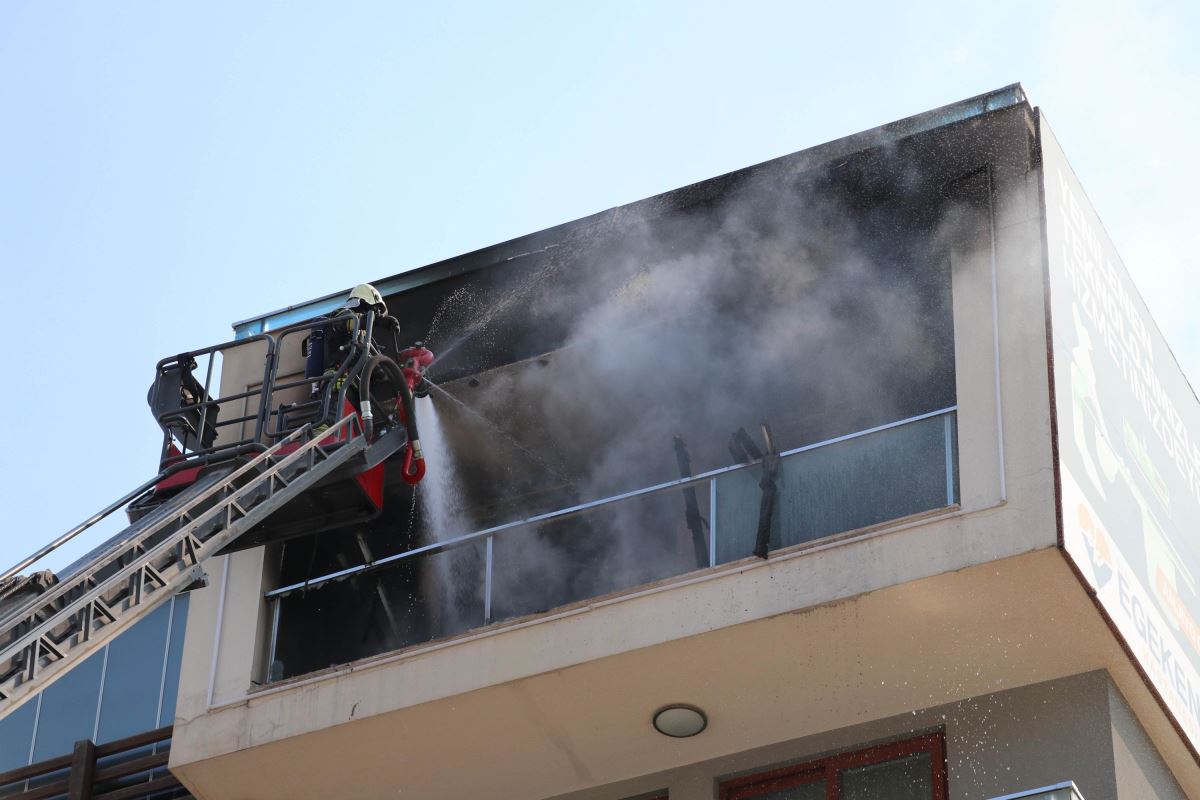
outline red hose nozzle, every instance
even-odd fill
[[[404,375],[410,390],[416,397],[426,397],[429,392],[429,386],[424,376],[425,371],[435,360],[434,354],[424,346],[422,342],[417,342],[414,346],[401,350],[398,355],[401,363]]]
[[[421,454],[419,443],[410,442],[406,445],[403,460],[401,475],[402,479],[407,483],[414,486],[421,481],[425,474],[426,470],[425,460]]]

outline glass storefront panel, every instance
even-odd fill
[[[0,720],[0,773],[26,765],[28,761],[38,701],[35,697],[13,712]]]
[[[841,775],[841,800],[929,800],[932,796],[932,771],[929,753],[920,753],[914,755],[881,763],[845,770]]]
[[[157,727],[157,717],[163,664],[169,623],[171,618],[171,604],[167,603],[156,609],[109,644],[101,700],[97,744],[125,737]]]
[[[784,788],[758,795],[763,800],[826,800],[826,783],[823,779],[815,782]]]
[[[162,705],[156,725],[160,727],[173,724],[178,690],[178,685],[189,600],[190,595],[186,593],[176,596],[173,602],[169,644],[162,696]]]
[[[158,608],[4,719],[0,719],[0,772],[68,754],[76,741],[89,738],[101,744],[173,723],[189,595],[182,594]],[[31,760],[31,737],[36,737]]]
[[[37,725],[36,740],[33,755],[34,762],[56,757],[71,752],[75,741],[94,737],[98,700],[105,653],[101,651],[92,655],[42,692],[41,709]]]

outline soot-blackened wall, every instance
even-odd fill
[[[362,529],[291,541],[276,550],[282,586],[446,538],[679,478],[677,439],[685,445],[693,474],[737,463],[728,445],[733,431],[769,424],[779,449],[787,450],[955,405],[955,375],[949,251],[960,237],[958,207],[968,202],[954,186],[987,163],[986,130],[955,125],[817,165],[798,154],[463,257],[473,270],[387,299],[408,340],[423,340],[439,357],[429,374],[438,387],[418,408],[430,473],[415,494],[398,480],[390,481],[385,514]],[[504,534],[494,542],[490,620],[519,616],[707,566],[709,557],[681,491],[673,490]],[[283,598],[274,674],[292,675],[476,627],[485,621],[484,543],[465,546]],[[949,504],[954,498],[928,499],[901,482],[880,519]],[[893,442],[832,455],[866,474]],[[703,530],[712,525],[707,490],[695,496]],[[782,535],[784,545],[838,530],[835,518],[818,533]],[[850,513],[841,531],[862,523]]]

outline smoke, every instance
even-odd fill
[[[915,181],[901,181],[882,190],[852,167],[835,176],[826,172],[762,176],[680,211],[618,220],[575,237],[533,265],[500,296],[453,297],[457,315],[439,309],[438,320],[465,314],[472,318],[445,336],[444,360],[472,337],[490,337],[489,348],[503,347],[514,331],[566,331],[542,356],[447,384],[443,388],[523,445],[524,454],[461,414],[445,419],[461,471],[465,527],[504,522],[678,478],[672,437],[685,438],[695,473],[732,463],[727,444],[733,431],[768,422],[782,450],[950,405],[954,397],[949,256],[938,220],[951,218],[941,197]],[[493,600],[498,617],[529,613],[697,568],[682,492],[672,491],[497,537]],[[706,486],[701,489],[701,514],[710,525]]]
[[[392,472],[383,515],[363,532],[373,553],[384,555],[677,479],[676,436],[685,444],[692,474],[734,464],[729,437],[741,427],[757,438],[760,423],[768,422],[779,449],[786,450],[950,406],[955,400],[951,257],[988,244],[970,179],[956,182],[952,200],[945,195],[952,165],[935,181],[894,154],[875,152],[823,169],[760,168],[674,195],[669,203],[650,201],[538,236],[540,243],[470,276],[389,300],[402,321],[437,295],[425,338],[439,358],[430,373],[437,389],[418,409],[429,472],[414,498]],[[759,517],[759,468],[753,467],[716,480],[717,511],[709,507],[709,485],[628,498],[548,522],[508,530],[493,537],[491,619],[509,619],[620,591],[750,554]],[[487,559],[483,540],[470,545],[398,562],[386,570],[287,598],[277,656],[291,674],[462,632],[483,623]],[[946,503],[942,420],[930,428],[820,450],[783,462],[772,547],[780,547]],[[322,536],[286,549],[280,580],[295,581],[343,568],[355,557],[339,537]],[[707,552],[714,527],[717,553]]]

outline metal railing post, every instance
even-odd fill
[[[276,659],[276,653],[278,645],[278,634],[280,621],[282,598],[276,598],[268,601],[272,603],[271,620],[271,626],[265,672],[264,682],[269,682],[273,680],[272,667]]]
[[[952,414],[948,413],[943,417],[945,460],[946,506],[954,505],[955,499],[954,471],[952,437],[953,433]]]
[[[493,586],[494,540],[494,536],[488,536],[485,542],[485,563],[484,586],[484,624],[489,624],[492,620],[492,592]]]
[[[202,398],[203,402],[197,435],[201,448],[205,447],[204,442],[205,426],[210,402],[219,402],[219,392],[217,401],[211,401],[213,395],[210,389],[212,380],[212,374],[215,361],[216,350],[208,354],[208,362],[205,380],[202,386]]]
[[[255,428],[253,436],[255,442],[266,443],[267,438],[265,434],[269,419],[278,360],[276,356],[278,343],[275,336],[265,334],[267,344],[267,352],[265,357],[262,384],[258,401],[259,405],[255,418]]]
[[[717,563],[717,478],[713,477],[710,481],[709,492],[709,567],[714,567]]]

